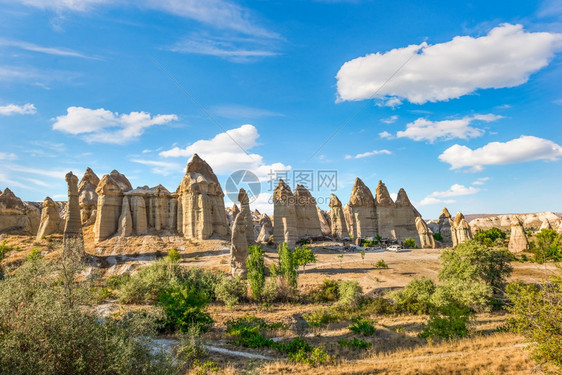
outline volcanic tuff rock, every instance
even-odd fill
[[[246,230],[245,230],[247,242],[248,246],[253,244],[255,241],[254,232],[254,228],[252,214],[249,203],[249,198],[244,188],[240,188],[238,196],[238,200],[241,206],[240,214],[244,214],[244,221],[246,226]]]
[[[395,203],[394,220],[396,239],[401,242],[405,241],[408,238],[413,238],[418,246],[423,247],[421,238],[420,237],[416,222],[417,218],[421,216],[411,203],[405,190],[402,187],[397,194],[397,198]],[[381,219],[379,216],[379,224]]]
[[[562,218],[553,212],[537,212],[539,213],[516,214],[510,214],[490,216],[476,218],[468,222],[469,223],[474,234],[479,230],[487,230],[495,227],[505,231],[510,230],[512,217],[515,216],[521,221],[524,228],[540,228],[540,227],[546,218],[555,229],[562,222]]]
[[[383,238],[396,238],[397,234],[395,230],[395,214],[396,209],[395,204],[391,197],[385,184],[380,179],[376,188],[376,209],[378,228],[378,234]],[[414,220],[412,223],[415,226]]]
[[[439,217],[439,222],[438,220],[439,228],[438,232],[439,232],[443,238],[443,245],[447,247],[453,246],[453,242],[452,231],[453,221],[451,220],[451,216],[449,212],[445,206],[442,213]]]
[[[509,251],[516,253],[529,249],[529,245],[522,222],[517,216],[513,216],[511,223],[511,230],[510,239],[508,247]]]
[[[419,216],[415,220],[415,224],[416,228],[419,238],[420,244],[418,245],[422,248],[435,248],[435,241],[433,235],[433,233],[424,220]]]
[[[78,186],[79,203],[81,211],[81,219],[82,225],[89,225],[94,223],[96,211],[98,196],[96,192],[96,188],[100,181],[98,177],[89,166],[85,172]]]
[[[32,235],[36,235],[40,222],[40,209],[27,202],[24,202],[19,198],[7,187],[3,193],[0,190],[0,233],[6,232]]]
[[[248,245],[246,232],[248,228],[246,219],[251,213],[248,205],[242,205],[241,210],[234,221],[232,229],[231,242],[231,250],[230,254],[231,260],[231,274],[235,277],[246,278],[247,274],[246,260],[248,256]]]
[[[469,225],[466,221],[462,213],[458,212],[455,217],[451,231],[452,236],[453,246],[466,242],[472,239],[472,233]]]
[[[348,237],[348,231],[344,214],[342,207],[342,203],[336,195],[331,194],[329,205],[330,209],[331,233],[333,237],[339,238]]]
[[[67,257],[72,255],[80,257],[85,255],[80,209],[78,193],[78,179],[71,171],[64,176],[68,186],[68,207],[63,234],[63,256]]]
[[[97,186],[96,191],[98,195],[98,199],[96,219],[94,230],[95,235],[94,237],[96,242],[103,241],[118,231],[119,218],[121,215],[124,192],[132,190],[132,186],[126,177],[114,169],[110,174],[104,175]]]
[[[290,247],[294,247],[298,238],[297,225],[297,221],[295,205],[295,198],[289,186],[280,178],[278,184],[274,190],[273,196],[274,210],[274,243],[279,244],[286,242]]]
[[[260,219],[259,223],[261,227],[257,240],[258,243],[265,243],[269,242],[270,237],[273,235],[273,226],[270,218],[267,214],[263,214]]]
[[[316,237],[322,235],[321,226],[316,206],[316,201],[312,196],[308,189],[302,185],[297,184],[294,192],[296,217],[297,221],[297,235],[299,239],[307,237]]]
[[[50,197],[46,197],[42,205],[41,218],[39,228],[37,233],[36,240],[40,240],[44,236],[59,232],[60,233],[63,221],[60,216],[58,210],[54,201]]]
[[[543,230],[544,229],[553,229],[551,224],[547,217],[545,218],[541,224],[539,231]]]
[[[325,236],[330,236],[331,234],[331,228],[330,217],[328,213],[322,210],[317,206],[317,208],[316,206],[319,222],[320,222],[321,234]]]
[[[223,199],[224,195],[218,180],[211,167],[195,153],[192,158],[188,163],[186,173],[177,189],[178,199],[178,231],[183,234],[185,238],[194,239],[207,239],[214,235],[224,238],[228,236],[229,231],[224,203]]]
[[[378,232],[378,226],[375,205],[375,200],[370,190],[363,182],[360,178],[356,178],[351,194],[348,205],[349,209],[350,221],[348,228],[354,238],[360,237],[375,236]]]
[[[132,235],[133,231],[133,221],[130,208],[129,201],[129,197],[123,196],[122,210],[121,214],[119,218],[118,235],[121,237],[127,237]]]

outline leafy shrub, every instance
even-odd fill
[[[265,273],[264,252],[259,245],[249,246],[249,255],[246,261],[246,264],[248,272],[247,277],[250,287],[252,294],[252,298],[255,300],[261,300],[265,283]]]
[[[317,309],[310,312],[303,314],[303,317],[308,324],[312,327],[320,327],[328,324],[333,322],[337,322],[341,320],[341,317],[336,313],[329,309]]]
[[[215,286],[214,291],[215,299],[223,303],[228,307],[232,307],[238,304],[242,298],[244,298],[246,291],[246,284],[238,277],[234,278],[226,275],[227,274],[219,274],[222,276],[218,276],[218,280]]]
[[[533,257],[533,261],[540,264],[550,260],[553,261],[558,262],[562,261],[562,234],[558,234],[557,232],[552,229],[544,229],[536,234],[536,245],[537,247],[532,250],[534,255]]]
[[[285,353],[292,354],[296,353],[302,350],[306,352],[311,352],[312,348],[308,343],[308,342],[301,338],[297,337],[290,340],[292,341],[279,343],[277,346],[277,349]]]
[[[312,366],[316,366],[325,364],[331,361],[331,357],[328,355],[326,351],[319,347],[314,347],[309,351],[301,349],[295,353],[291,353],[288,355],[288,359],[295,362],[300,363],[306,364]]]
[[[433,310],[430,315],[426,328],[420,333],[420,337],[425,338],[440,338],[449,339],[468,336],[468,330],[467,325],[470,318],[470,312],[468,308],[458,306],[454,304],[450,304]]]
[[[270,303],[274,302],[280,299],[280,295],[279,290],[277,283],[276,277],[272,277],[266,280],[262,294],[262,299],[267,302]]]
[[[503,243],[506,238],[506,233],[498,228],[493,227],[493,228],[486,230],[480,230],[476,232],[473,239],[477,241],[481,244],[490,247],[496,245],[494,244]]]
[[[204,292],[198,290],[193,286],[171,286],[160,293],[158,299],[158,303],[162,308],[165,314],[163,321],[164,327],[171,331],[176,331],[186,332],[190,326],[198,326],[205,330],[213,321],[209,314],[204,311],[207,301],[207,297]]]
[[[192,366],[195,371],[196,375],[204,375],[209,373],[218,372],[222,369],[220,367],[216,362],[210,361],[208,361],[202,362],[198,360],[195,360]]]
[[[296,267],[303,266],[303,273],[305,273],[305,269],[307,264],[313,263],[317,262],[315,256],[311,249],[304,245],[296,248],[293,253],[294,260]]]
[[[131,276],[129,273],[122,273],[124,274],[117,275],[113,275],[108,278],[105,283],[108,288],[114,289],[118,289],[122,286],[128,282]]]
[[[361,246],[364,247],[373,247],[377,246],[378,242],[372,239],[361,239]]]
[[[181,362],[172,360],[171,356],[163,351],[155,351],[150,337],[156,333],[157,326],[152,318],[146,314],[129,314],[120,320],[109,318],[102,320],[83,305],[90,299],[88,286],[77,282],[71,290],[72,298],[68,299],[60,279],[51,277],[60,272],[57,265],[47,265],[40,259],[35,259],[25,263],[10,276],[0,282],[0,354],[0,374],[112,374],[176,374],[180,372]]]
[[[37,248],[33,247],[30,252],[27,256],[27,261],[32,261],[41,258],[41,251]]]
[[[339,281],[335,280],[328,279],[324,279],[322,284],[316,289],[312,293],[313,299],[317,302],[333,302],[339,300]]]
[[[234,337],[234,344],[252,348],[275,347],[276,343],[272,340],[264,336],[264,334],[267,330],[278,329],[284,326],[280,323],[270,324],[261,319],[254,316],[246,315],[244,317],[232,320],[226,321],[226,331],[227,335]]]
[[[533,358],[541,364],[554,365],[562,372],[562,352],[561,348],[562,336],[562,277],[553,277],[548,284],[543,284],[542,286],[525,284],[519,281],[510,283],[506,290],[511,303],[508,309],[513,315],[508,320],[508,325],[511,330],[527,337],[531,344]]]
[[[352,348],[357,349],[367,349],[371,347],[373,343],[369,342],[368,342],[363,339],[358,339],[354,336],[353,340],[349,340],[343,339],[339,340],[338,343],[340,346]]]
[[[407,248],[413,249],[417,248],[417,246],[415,240],[412,238],[408,238],[404,240],[404,246]]]
[[[374,322],[370,319],[362,318],[358,318],[353,320],[353,324],[348,327],[349,330],[357,334],[360,334],[364,336],[373,336],[376,330],[374,326]]]
[[[362,296],[362,289],[357,281],[345,280],[339,283],[338,291],[339,293],[338,305],[345,307],[356,307],[359,303]]]
[[[481,312],[490,310],[492,305],[493,297],[492,289],[488,285],[481,281],[465,281],[452,279],[447,281],[436,287],[435,292],[431,297],[431,304],[437,307],[442,307],[452,303],[457,305],[466,307],[473,311]]]
[[[439,242],[443,241],[443,236],[439,233],[434,233],[433,236],[436,242],[437,241],[441,241]]]
[[[286,243],[281,244],[278,250],[279,263],[277,271],[277,276],[283,279],[287,285],[296,291],[297,285],[298,287],[297,281],[298,275],[297,270],[298,266],[295,261],[293,252]]]
[[[427,314],[432,308],[431,298],[436,288],[434,282],[427,278],[423,277],[418,279],[414,278],[411,282],[407,284],[403,290],[392,293],[389,295],[395,300],[395,307],[397,312],[406,312],[416,314]]]
[[[173,248],[169,250],[167,257],[168,257],[170,261],[174,262],[178,262],[181,258],[181,256],[177,249]]]
[[[386,262],[382,259],[378,261],[375,265],[376,268],[387,269],[389,268]]]
[[[373,298],[367,298],[363,299],[360,309],[363,314],[368,315],[374,314],[381,315],[389,314],[395,312],[395,308],[393,304],[392,304],[390,300],[383,297],[378,296]]]

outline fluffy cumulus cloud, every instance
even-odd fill
[[[121,114],[103,109],[92,109],[80,107],[68,107],[67,114],[56,117],[55,121],[52,129],[75,135],[81,135],[84,140],[88,142],[95,142],[117,144],[123,144],[141,136],[147,128],[157,125],[163,125],[178,119],[176,114],[159,115],[152,116],[149,112],[132,112],[128,114]]]
[[[559,145],[549,140],[532,136],[523,136],[506,142],[492,142],[482,147],[475,149],[456,144],[450,147],[439,156],[440,160],[451,165],[451,169],[468,168],[473,171],[480,171],[487,165],[499,165],[541,160],[549,160],[553,161],[562,156],[562,146]]]
[[[9,104],[4,106],[0,106],[0,115],[8,116],[16,114],[35,114],[36,112],[36,108],[33,104],[27,103],[23,105],[22,106],[13,104]]]
[[[525,83],[531,74],[547,66],[556,52],[562,50],[562,34],[547,32],[526,32],[522,25],[502,24],[481,37],[457,36],[448,42],[431,45],[425,42],[391,50],[383,53],[379,52],[354,59],[345,63],[337,74],[337,87],[339,100],[350,101],[374,98],[389,99],[404,99],[417,104],[449,100],[471,93],[479,89],[514,87]]]
[[[432,143],[438,139],[447,140],[457,138],[466,139],[478,137],[484,133],[483,129],[472,127],[471,125],[474,121],[493,122],[503,117],[492,114],[481,115],[467,116],[460,119],[437,121],[432,121],[422,118],[417,119],[413,122],[409,123],[404,131],[398,131],[396,135],[399,138],[409,138],[416,141],[428,141]]]
[[[388,155],[392,154],[392,152],[388,150],[384,149],[380,150],[375,150],[367,152],[354,155],[354,156],[350,155],[346,155],[344,159],[358,159],[372,156],[377,155]]]
[[[251,171],[263,180],[267,179],[268,175],[273,171],[280,171],[289,170],[292,168],[281,163],[266,164],[262,155],[250,152],[251,149],[258,145],[257,141],[260,136],[256,127],[247,123],[238,128],[233,129],[218,134],[211,139],[205,140],[199,140],[184,148],[176,147],[159,153],[163,158],[178,157],[190,158],[195,152],[208,162],[216,173],[220,174],[231,173],[237,170],[245,169]]]
[[[448,190],[442,191],[437,191],[430,194],[423,199],[419,204],[423,206],[427,205],[442,204],[455,203],[455,199],[450,199],[451,197],[455,197],[475,194],[479,192],[481,189],[471,186],[466,186],[459,184],[453,184]]]

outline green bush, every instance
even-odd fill
[[[284,325],[280,323],[270,324],[263,320],[254,316],[246,315],[244,317],[232,320],[226,321],[226,333],[235,339],[233,344],[253,348],[258,348],[267,347],[276,348],[276,343],[272,340],[265,337],[264,333],[269,330],[282,328]]]
[[[357,334],[360,334],[364,336],[370,336],[374,335],[376,330],[374,326],[374,321],[370,319],[362,318],[358,318],[353,320],[353,324],[348,327],[349,330]]]
[[[395,308],[390,300],[380,296],[372,298],[364,298],[360,307],[360,310],[363,314],[368,315],[374,314],[379,315],[383,315],[390,314],[395,312]]]
[[[286,243],[281,244],[278,250],[279,263],[277,272],[277,276],[283,279],[288,286],[290,286],[295,292],[298,285],[297,279],[298,275],[297,271],[298,265],[295,261],[293,252]]]
[[[163,321],[164,328],[171,331],[177,331],[186,332],[190,326],[197,326],[206,329],[213,321],[208,313],[204,311],[207,301],[207,297],[203,291],[198,290],[193,286],[187,286],[172,286],[162,291],[158,297],[158,305],[161,306],[165,314]]]
[[[345,280],[339,283],[338,291],[339,293],[338,305],[344,307],[352,308],[358,306],[359,303],[362,297],[362,289],[357,281]]]
[[[305,273],[305,269],[307,264],[313,263],[317,262],[315,256],[311,249],[304,245],[303,246],[295,248],[293,255],[295,264],[297,267],[302,266],[303,268],[303,273]]]
[[[0,358],[0,374],[20,375],[29,374],[178,374],[182,365],[179,360],[173,360],[167,352],[154,350],[154,344],[150,337],[156,334],[157,326],[153,318],[145,314],[129,314],[119,321],[109,318],[102,319],[85,306],[91,298],[88,285],[77,282],[68,290],[61,280],[53,276],[61,272],[57,265],[47,265],[40,259],[35,259],[25,263],[10,276],[0,282]],[[72,294],[72,298],[68,298],[67,290]]]
[[[319,347],[315,347],[308,351],[303,348],[294,353],[290,353],[288,356],[288,359],[295,362],[305,364],[312,366],[317,366],[325,364],[331,361],[331,357],[327,353],[326,351]]]
[[[375,267],[379,269],[387,269],[389,268],[386,262],[382,259],[375,264]]]
[[[312,293],[313,299],[317,302],[333,302],[339,300],[339,281],[335,280],[328,279],[324,279],[322,284],[316,289]]]
[[[419,279],[415,278],[405,286],[403,290],[391,293],[390,296],[395,302],[395,308],[397,312],[404,312],[416,314],[425,314],[429,313],[433,306],[431,302],[432,296],[434,294],[436,287],[433,281],[427,278],[423,277]]]
[[[468,336],[468,330],[467,325],[470,318],[470,312],[468,308],[458,306],[454,304],[450,304],[433,310],[430,315],[426,328],[418,335],[423,338],[438,338],[449,339]]]
[[[368,342],[363,339],[358,339],[354,336],[353,340],[349,340],[343,339],[339,340],[338,343],[340,346],[352,348],[357,349],[367,349],[371,347],[373,343],[369,342]]]
[[[181,258],[181,256],[178,250],[174,248],[173,248],[169,250],[167,257],[168,257],[170,261],[175,262],[179,262],[179,261]]]
[[[562,234],[559,234],[552,229],[544,229],[536,234],[536,248],[532,249],[534,262],[541,264],[547,261],[562,262]]]
[[[473,239],[477,241],[481,244],[489,247],[493,246],[497,244],[503,244],[506,238],[506,233],[498,228],[493,227],[493,228],[486,230],[480,230],[476,232]]]
[[[229,276],[225,274],[219,274],[220,276],[216,275],[218,280],[215,286],[214,291],[215,300],[219,301],[223,303],[229,307],[233,307],[239,304],[240,300],[244,298],[246,293],[246,284],[238,277],[234,278]]]
[[[408,238],[404,240],[404,245],[406,248],[413,249],[417,248],[417,246],[415,240],[412,238]]]
[[[473,311],[479,312],[488,311],[491,309],[493,302],[493,295],[492,290],[488,285],[481,281],[465,281],[452,279],[454,280],[448,280],[441,285],[437,286],[434,293],[431,297],[431,304],[437,307],[442,307],[453,303],[457,305],[466,307]]]
[[[441,241],[439,242],[443,241],[443,236],[439,233],[434,233],[433,236],[436,242],[437,241]]]
[[[249,246],[249,255],[246,261],[247,271],[248,269],[247,278],[249,284],[253,299],[258,301],[262,299],[263,289],[264,291],[266,276],[265,278],[265,273],[264,252],[259,245]]]
[[[308,324],[312,327],[320,327],[326,325],[330,323],[337,322],[341,320],[341,316],[329,309],[317,309],[310,312],[303,314],[303,317]]]
[[[527,337],[531,345],[533,358],[541,364],[555,366],[562,372],[562,278],[558,275],[542,285],[529,285],[518,281],[509,284],[506,290],[511,303],[508,309],[512,315],[508,320],[508,325],[511,330]]]

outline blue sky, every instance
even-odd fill
[[[316,179],[321,171],[337,171],[337,196],[346,203],[355,177],[360,176],[373,191],[381,178],[393,194],[402,186],[425,218],[436,218],[445,205],[453,212],[490,213],[561,211],[562,103],[562,1],[431,1],[320,1],[138,0],[0,0],[0,187],[9,187],[24,200],[66,199],[65,173],[71,170],[80,176],[89,165],[100,177],[115,168],[126,175],[134,186],[164,184],[171,192],[179,185],[187,160],[195,151],[210,163],[223,183],[234,170],[250,169],[265,182],[254,206],[268,212],[269,171],[288,171],[293,184],[295,171],[312,170]],[[313,193],[321,203],[333,190],[314,183]]]

